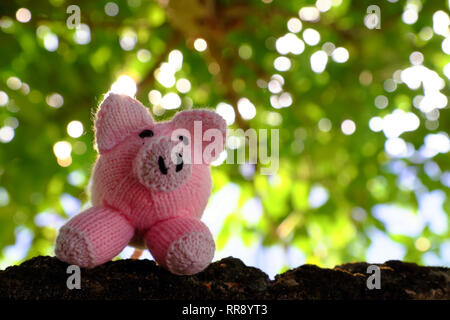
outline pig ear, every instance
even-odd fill
[[[172,122],[174,128],[183,128],[188,130],[193,133],[194,131],[194,123],[200,121],[202,126],[202,134],[206,131],[210,129],[216,129],[220,131],[225,140],[227,127],[226,122],[220,115],[213,111],[202,109],[195,110],[188,110],[177,113],[173,119]]]
[[[218,157],[220,152],[224,149],[226,138],[226,132],[227,128],[226,121],[218,114],[212,111],[202,109],[188,110],[177,113],[172,121],[172,127],[174,130],[179,129],[187,129],[191,136],[191,140],[195,139],[203,143],[196,143],[194,140],[192,146],[194,148],[201,147],[200,153],[206,149],[211,147],[211,142],[213,142],[214,148],[217,147],[216,152],[212,152],[210,159],[202,159],[207,163],[213,161]],[[220,141],[217,140],[219,135],[221,137]],[[202,135],[200,137],[196,136],[200,134]],[[201,127],[201,132],[198,131]]]
[[[109,93],[100,106],[97,112],[95,121],[96,141],[97,147],[100,153],[110,150],[128,136],[140,130],[153,127],[153,119],[147,109],[139,102],[129,96]]]

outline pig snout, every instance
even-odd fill
[[[189,160],[185,156],[182,148],[180,142],[171,141],[168,136],[163,136],[143,145],[136,156],[134,163],[134,171],[140,183],[151,190],[160,191],[170,191],[175,189],[182,185],[190,177],[192,167]]]

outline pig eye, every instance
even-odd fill
[[[143,130],[139,135],[141,138],[152,137],[154,134],[152,130]]]
[[[182,141],[184,145],[188,145],[189,143],[189,141],[187,137],[181,135],[178,137],[180,141]]]

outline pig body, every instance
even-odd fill
[[[209,166],[201,164],[193,164],[190,177],[184,183],[174,190],[167,191],[149,190],[133,175],[133,161],[139,149],[142,145],[142,139],[137,136],[128,137],[126,142],[107,154],[101,156],[97,161],[93,171],[93,178],[91,190],[93,206],[104,204],[122,212],[138,230],[149,228],[158,221],[180,216],[189,216],[200,218],[206,206],[211,190],[211,179]],[[153,214],[147,214],[150,209]],[[117,167],[113,172],[112,166]]]
[[[194,137],[194,122],[200,122],[202,126],[202,134],[209,129],[217,130],[220,134],[220,138],[224,139],[226,132],[226,124],[222,118],[213,112],[204,110],[181,111],[169,122],[154,123],[150,114],[138,101],[126,96],[110,94],[101,105],[96,118],[96,142],[100,154],[93,170],[91,195],[93,207],[75,216],[62,227],[58,236],[55,251],[58,258],[66,262],[84,267],[94,267],[110,260],[122,251],[125,246],[130,244],[139,247],[146,246],[159,264],[176,274],[194,274],[204,269],[212,260],[215,248],[214,241],[208,228],[200,220],[211,192],[211,180],[209,162],[204,161],[192,163],[192,159],[185,159],[186,150],[193,155],[197,149],[204,151],[204,142],[191,141]],[[218,144],[219,149],[223,148],[223,141]],[[177,136],[178,130],[186,134]]]

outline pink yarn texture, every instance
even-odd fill
[[[198,273],[208,266],[212,260],[215,250],[215,244],[211,233],[205,224],[200,220],[211,192],[210,161],[215,159],[223,149],[226,133],[226,122],[221,116],[209,110],[188,110],[177,113],[171,121],[155,123],[147,109],[139,102],[128,96],[110,93],[100,105],[95,121],[96,143],[99,154],[92,173],[91,199],[93,206],[70,219],[60,230],[56,242],[55,253],[60,260],[83,267],[91,268],[109,261],[116,256],[128,245],[148,248],[158,264],[175,274],[186,275]],[[201,141],[197,143],[190,140],[203,138],[196,136],[195,124],[201,122],[202,134],[210,129],[214,129],[221,134],[222,142],[210,160],[191,161],[183,151],[189,150],[193,155],[199,149],[203,152],[209,142]],[[189,133],[189,137],[179,135],[177,142],[173,138],[173,133],[181,129]],[[185,148],[179,148],[183,143]]]

